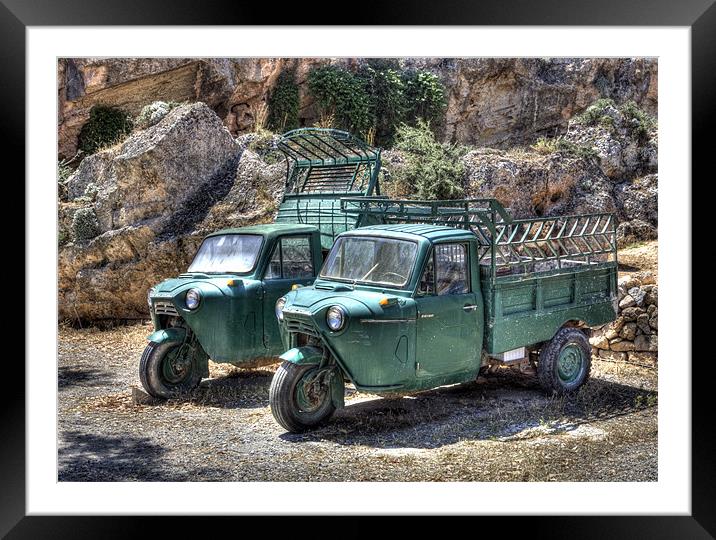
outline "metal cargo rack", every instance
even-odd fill
[[[430,201],[412,200],[390,200],[382,198],[365,197],[361,198],[345,198],[340,201],[343,213],[364,217],[364,223],[418,223],[449,226],[473,231],[478,238],[480,263],[483,276],[497,277],[503,275],[528,274],[581,266],[608,263],[616,264],[616,219],[613,213],[596,213],[524,219],[514,219],[497,199],[475,199]]]
[[[330,248],[336,235],[356,227],[360,216],[344,214],[339,199],[346,196],[359,197],[380,194],[378,178],[381,162],[379,148],[374,148],[347,132],[335,129],[303,128],[285,133],[276,145],[286,158],[286,186],[285,193],[276,218],[276,222],[308,224],[317,226],[321,232],[321,241],[324,249]]]

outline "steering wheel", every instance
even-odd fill
[[[406,280],[406,276],[404,276],[395,272],[385,272],[384,275],[387,276],[391,275],[396,276],[402,281],[404,281]]]

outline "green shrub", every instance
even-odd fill
[[[72,222],[72,229],[75,240],[88,240],[97,236],[100,232],[100,226],[95,212],[93,208],[80,208],[74,214]]]
[[[615,107],[615,104],[613,100],[608,98],[601,98],[588,107],[584,112],[576,116],[575,120],[580,123],[590,126],[595,125],[601,121],[603,117],[608,116],[606,114],[606,110],[611,107]]]
[[[66,182],[74,170],[69,166],[65,160],[57,161],[57,171],[58,193],[59,199],[63,201],[67,200],[68,192],[67,184]]]
[[[276,143],[276,135],[272,132],[266,129],[262,129],[254,133],[252,140],[248,143],[247,148],[252,151],[258,154],[265,163],[269,165],[275,164],[284,159],[283,155],[278,149]]]
[[[634,135],[641,139],[645,139],[648,137],[649,133],[656,125],[656,120],[646,112],[639,108],[637,104],[633,101],[629,101],[619,108]]]
[[[407,73],[405,77],[406,81],[406,94],[408,106],[408,116],[417,119],[421,119],[427,122],[432,123],[440,122],[443,118],[447,103],[444,87],[437,75],[425,70],[418,70]]]
[[[58,247],[60,247],[68,243],[70,239],[69,234],[66,229],[65,229],[61,227],[58,230]]]
[[[299,89],[295,79],[295,72],[284,70],[278,77],[276,83],[268,99],[268,127],[272,130],[282,133],[299,127]]]
[[[323,66],[310,71],[308,79],[309,92],[318,104],[320,118],[333,118],[337,127],[359,133],[365,138],[373,138],[376,144],[389,147],[394,141],[397,127],[403,123],[414,126],[419,119],[435,125],[440,123],[444,117],[447,102],[444,88],[438,77],[429,71],[421,70],[401,71],[396,60],[379,59],[370,61],[354,73],[340,66]]]
[[[428,122],[418,119],[415,127],[402,123],[397,130],[395,148],[405,153],[406,165],[398,171],[396,181],[405,185],[412,185],[416,196],[421,199],[450,199],[459,197],[463,191],[461,185],[465,174],[465,170],[461,159],[467,151],[461,146],[438,142]]]
[[[405,120],[408,109],[405,91],[405,82],[400,73],[389,64],[383,63],[369,63],[358,72],[358,76],[362,81],[364,89],[369,96],[370,109],[373,125],[370,129],[376,145],[391,145],[395,132],[396,126]]]
[[[361,80],[353,73],[340,67],[328,65],[316,68],[309,73],[308,80],[309,90],[319,106],[321,114],[327,116],[333,115],[339,127],[350,131],[362,133],[373,125],[370,100]]]
[[[534,151],[540,154],[550,154],[558,151],[559,147],[558,138],[552,138],[540,137],[531,147]]]
[[[143,107],[134,122],[134,127],[140,129],[145,129],[157,124],[160,121],[173,109],[181,105],[181,103],[171,101],[167,102],[161,101],[156,101]]]
[[[66,181],[72,173],[73,169],[69,166],[65,160],[57,161],[57,181],[62,183]]]
[[[597,158],[598,154],[596,150],[590,146],[586,145],[578,144],[566,140],[560,137],[558,141],[558,151],[567,154],[586,159],[592,159]]]
[[[92,154],[103,148],[117,143],[124,139],[131,131],[133,126],[132,120],[130,115],[119,109],[105,106],[96,106],[91,109],[89,120],[82,126],[79,136],[79,149],[88,154]]]
[[[611,130],[615,127],[615,119],[607,113],[607,108],[614,108],[618,110],[634,136],[643,139],[647,138],[649,133],[656,125],[656,120],[651,116],[640,108],[634,101],[629,101],[617,107],[612,99],[604,98],[598,100],[587,108],[583,113],[574,118],[579,123],[592,126],[597,124]]]
[[[531,148],[536,152],[540,154],[545,154],[560,153],[588,159],[596,158],[599,153],[590,146],[574,143],[565,139],[562,135],[558,137],[550,138],[540,137]]]

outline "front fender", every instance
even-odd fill
[[[323,358],[323,352],[320,348],[313,346],[305,346],[291,349],[280,356],[281,360],[290,362],[297,365],[319,365]]]
[[[281,360],[290,362],[299,365],[312,365],[319,366],[323,360],[324,354],[320,348],[313,346],[305,346],[292,349],[280,356]],[[345,393],[342,370],[337,366],[327,368],[331,370],[330,377],[331,399],[334,405],[338,409],[344,407],[344,393]]]
[[[147,339],[149,341],[157,344],[166,343],[182,343],[186,338],[186,329],[182,328],[166,328],[168,329],[159,330],[152,333]]]
[[[148,341],[156,344],[173,343],[178,343],[180,344],[186,342],[187,329],[174,327],[156,331],[147,337]],[[208,360],[208,356],[200,344],[196,339],[192,339],[188,345],[193,349],[193,354],[198,357],[199,370],[202,378],[209,377]]]

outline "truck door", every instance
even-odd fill
[[[282,236],[277,240],[263,278],[264,293],[263,298],[263,311],[264,345],[269,351],[270,355],[283,352],[275,312],[275,304],[278,298],[290,291],[292,284],[309,285],[315,280],[315,268],[309,235]]]
[[[481,299],[471,286],[468,242],[434,244],[419,285],[417,302],[416,375],[420,378],[431,378],[455,374],[478,368],[482,344],[476,341],[482,312]]]

